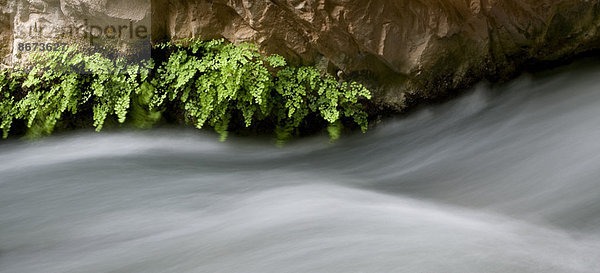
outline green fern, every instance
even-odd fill
[[[171,107],[175,107],[174,111],[183,113],[186,121],[198,128],[212,127],[225,141],[233,116],[242,116],[244,126],[249,127],[257,121],[268,120],[276,121],[275,132],[280,140],[289,138],[309,115],[316,114],[329,124],[328,131],[332,139],[338,139],[342,127],[341,118],[345,117],[353,120],[364,131],[367,127],[367,116],[359,101],[370,99],[370,92],[358,83],[339,82],[333,77],[313,67],[297,67],[287,66],[285,59],[277,55],[265,56],[260,54],[256,46],[251,44],[234,45],[221,40],[204,41],[197,39],[186,39],[178,42],[160,44],[155,47],[169,53],[167,60],[155,67],[153,60],[130,66],[123,59],[111,60],[98,53],[91,55],[84,54],[75,46],[65,50],[32,55],[32,66],[28,73],[21,70],[0,71],[0,128],[6,138],[14,120],[22,120],[33,134],[49,135],[67,112],[74,116],[83,108],[93,111],[93,125],[99,132],[108,118],[122,124],[130,117],[135,126],[145,128],[160,120],[162,112]]]

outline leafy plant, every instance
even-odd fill
[[[345,117],[356,122],[364,132],[367,127],[367,117],[359,100],[370,99],[370,92],[358,83],[341,82],[313,67],[289,67],[283,57],[277,55],[267,56],[261,55],[255,45],[249,44],[234,45],[220,40],[203,41],[198,39],[187,39],[178,42],[157,45],[157,49],[167,52],[167,59],[155,68],[153,60],[132,66],[121,59],[113,61],[98,53],[90,55],[83,54],[77,47],[71,47],[67,50],[34,55],[31,61],[33,65],[27,73],[22,70],[0,71],[0,128],[6,138],[14,120],[23,120],[31,132],[50,134],[66,112],[75,117],[82,109],[91,109],[95,130],[101,130],[107,118],[114,118],[121,124],[131,117],[135,126],[146,128],[159,120],[163,111],[182,113],[186,122],[193,124],[198,128],[209,126],[219,133],[222,141],[226,138],[231,121],[240,119],[247,128],[255,122],[267,120],[274,121],[276,134],[281,141],[292,136],[309,115],[317,115],[329,124],[328,131],[332,139],[338,138],[342,127],[341,119]]]
[[[79,51],[77,47],[71,47],[64,51],[51,51],[44,54],[34,54],[31,58],[31,69],[26,73],[21,69],[11,72],[3,71],[4,82],[1,82],[5,99],[1,102],[2,107],[0,113],[2,120],[0,127],[6,137],[14,119],[24,119],[31,135],[50,134],[58,122],[66,112],[76,116],[81,106],[90,105],[93,109],[93,123],[97,131],[101,130],[107,115],[115,115],[121,124],[125,121],[131,98],[133,93],[138,94],[142,92],[141,85],[147,79],[153,64],[149,62],[138,65],[126,65],[123,60],[112,61],[99,54],[87,55]],[[16,100],[14,95],[19,92],[25,94],[22,98]]]
[[[250,126],[254,120],[260,120],[273,117],[277,120],[277,127],[275,131],[280,139],[287,138],[310,113],[317,113],[338,131],[330,130],[332,137],[338,136],[342,124],[338,122],[342,116],[352,118],[364,131],[367,127],[367,116],[358,100],[361,98],[370,99],[370,92],[364,87],[356,83],[339,82],[330,75],[322,76],[320,71],[313,67],[288,67],[282,56],[274,55],[266,57],[258,53],[257,47],[249,43],[238,46],[226,43],[222,40],[203,41],[197,40],[187,40],[181,43],[160,45],[161,48],[169,49],[173,52],[165,63],[157,69],[157,75],[152,82],[158,88],[157,95],[150,106],[156,107],[162,105],[165,99],[181,103],[185,111],[187,120],[201,128],[207,123],[211,126],[225,139],[232,114],[241,113],[246,127]]]

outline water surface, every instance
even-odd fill
[[[366,134],[349,135],[331,146],[324,137],[306,138],[280,149],[265,141],[231,138],[225,143],[218,143],[215,136],[191,130],[170,129],[141,132],[75,133],[32,142],[6,141],[0,145],[0,272],[210,272],[554,272],[600,272],[600,67],[586,63],[542,75],[522,77],[506,85],[493,87],[484,84],[462,97],[445,104],[422,109],[405,118],[383,122]]]

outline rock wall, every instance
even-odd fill
[[[3,62],[15,66],[26,60],[26,56],[34,52],[53,50],[64,48],[64,44],[77,44],[95,52],[111,52],[118,56],[134,55],[139,58],[146,59],[150,58],[151,18],[151,0],[97,0],[93,1],[85,0],[0,0],[1,4],[0,9],[0,52]]]
[[[192,35],[210,38],[224,37],[233,42],[251,41],[258,44],[264,52],[281,54],[298,62],[320,65],[345,76],[364,80],[377,90],[376,101],[379,106],[401,110],[418,100],[439,98],[484,78],[495,80],[510,78],[524,64],[570,57],[575,54],[600,47],[600,1],[594,0],[255,0],[221,0],[205,1],[171,0],[161,8],[162,12],[154,14],[153,20],[162,22],[169,38],[180,38]]]
[[[600,48],[600,1],[596,0],[253,0],[151,0],[151,22],[152,40],[159,41],[188,37],[223,38],[235,43],[247,41],[257,43],[263,52],[280,54],[297,64],[315,64],[338,76],[362,81],[375,90],[375,105],[382,109],[402,110],[419,101],[439,98],[469,86],[482,79],[501,80],[510,78],[526,64],[572,57],[577,53]],[[146,17],[149,0],[101,0],[95,1],[73,0],[0,0],[0,55],[5,56],[11,49],[10,20],[18,24],[29,24],[29,16],[10,19],[10,9],[16,6],[42,10],[52,16],[63,16],[65,21],[76,22],[87,12],[125,20],[139,20]]]
[[[12,16],[11,7],[9,1],[11,0],[0,0],[0,62],[3,66],[8,63],[9,63],[11,52],[12,39],[13,35],[12,30]]]

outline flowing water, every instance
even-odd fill
[[[77,133],[47,138],[35,142],[5,141],[0,146],[0,272],[50,273],[55,272],[280,272],[600,272],[600,67],[588,62],[541,75],[524,76],[503,86],[480,85],[471,92],[451,102],[419,110],[405,118],[383,122],[366,134],[347,135],[335,144],[328,144],[325,137],[302,139],[279,149],[267,141],[233,138],[218,144],[216,136],[192,130],[168,129],[141,132]]]

